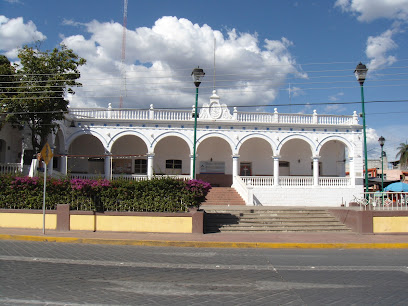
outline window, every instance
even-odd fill
[[[147,160],[145,159],[137,159],[134,161],[135,169],[134,173],[137,174],[146,174],[147,172]]]
[[[286,161],[279,161],[279,167],[289,167],[290,163]]]
[[[182,160],[166,160],[166,169],[182,169]]]

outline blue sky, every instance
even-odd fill
[[[382,135],[386,138],[385,149],[391,161],[395,158],[395,149],[400,143],[408,140],[407,130],[408,102],[407,90],[408,80],[408,41],[407,36],[408,0],[333,0],[297,1],[293,0],[245,1],[220,0],[216,1],[128,1],[125,64],[121,63],[122,46],[123,0],[111,0],[63,1],[39,0],[0,0],[0,53],[5,55],[13,62],[17,62],[16,54],[19,47],[40,41],[41,49],[46,50],[64,43],[87,60],[87,65],[81,68],[83,88],[78,89],[75,96],[69,97],[72,107],[107,107],[108,103],[118,108],[120,94],[124,95],[123,108],[148,108],[151,103],[158,107],[190,108],[193,104],[195,89],[190,77],[191,70],[198,65],[206,71],[206,77],[200,88],[200,104],[207,102],[214,87],[221,98],[221,102],[244,111],[271,111],[276,106],[281,113],[293,112],[312,113],[315,108],[319,114],[351,115],[354,111],[361,112],[360,88],[352,72],[360,61],[368,65],[370,73],[364,86],[366,105],[369,157],[379,157],[378,137]],[[216,75],[214,84],[214,37]],[[126,74],[126,92],[123,79],[122,74]]]

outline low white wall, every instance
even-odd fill
[[[340,207],[343,203],[346,207],[354,198],[354,194],[357,198],[362,195],[363,189],[361,185],[356,187],[348,188],[312,187],[275,187],[271,188],[259,187],[254,187],[254,202],[266,206],[302,206],[317,207],[321,206],[328,207]]]

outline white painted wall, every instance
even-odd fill
[[[347,206],[354,198],[354,195],[361,196],[363,191],[362,186],[355,186],[357,187],[343,188],[319,187],[280,187],[270,188],[254,187],[254,195],[259,202],[264,206],[296,206],[319,207],[340,207],[342,203]]]

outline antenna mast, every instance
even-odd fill
[[[124,4],[123,23],[122,42],[121,59],[121,86],[120,95],[119,108],[121,109],[123,106],[123,94],[125,93],[126,96],[126,71],[125,67],[126,51],[126,40],[127,20],[127,12],[128,0],[124,0]]]
[[[216,47],[216,39],[214,36],[214,55],[213,53],[214,61],[214,66],[213,81],[213,90],[215,90],[216,74],[216,59],[215,55]]]

